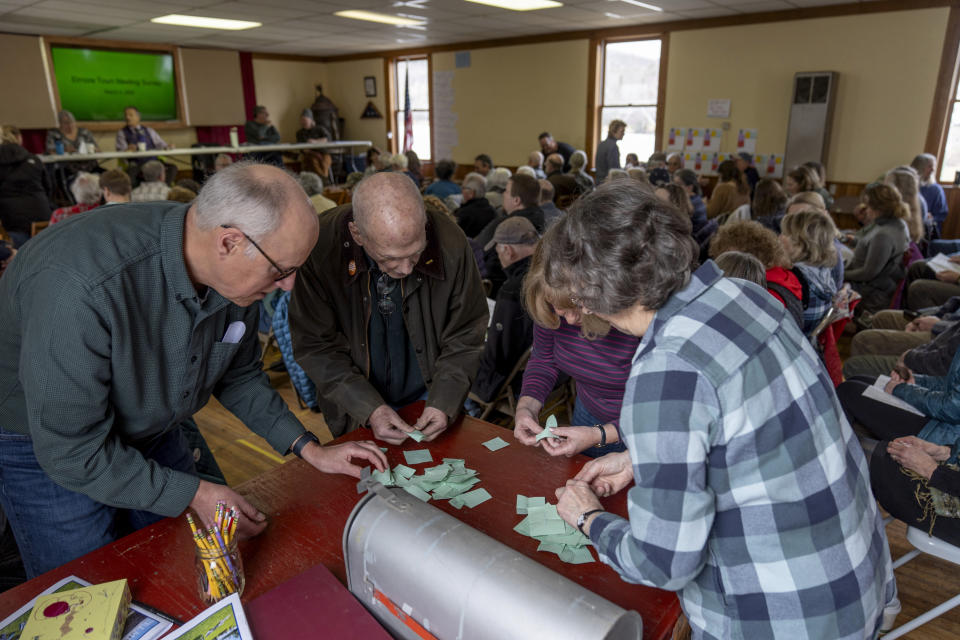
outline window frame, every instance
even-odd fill
[[[385,59],[385,76],[388,82],[387,92],[388,108],[389,113],[387,125],[388,138],[391,153],[401,153],[402,145],[399,138],[401,131],[397,129],[397,120],[398,114],[403,112],[402,105],[398,105],[402,79],[398,77],[398,62],[421,60],[427,60],[428,109],[419,109],[411,107],[411,113],[427,111],[430,134],[430,157],[426,158],[420,157],[421,162],[431,163],[435,154],[434,143],[434,111],[432,77],[432,55],[428,53],[393,56]]]
[[[960,8],[953,6],[950,10],[933,103],[930,122],[924,148],[925,152],[935,155],[938,163],[936,181],[943,186],[953,186],[953,176],[948,180],[942,180],[940,174],[942,170],[954,105],[960,104],[957,94],[960,77]]]
[[[607,38],[598,38],[590,40],[589,62],[587,125],[586,145],[589,152],[588,162],[591,168],[595,166],[595,158],[598,145],[606,137],[605,132],[601,131],[602,121],[602,110],[607,107],[656,107],[656,120],[655,129],[656,151],[662,144],[664,128],[664,105],[665,101],[669,44],[669,32],[650,32]],[[627,42],[661,40],[657,98],[655,105],[604,105],[605,57],[606,45]]]

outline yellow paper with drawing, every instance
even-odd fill
[[[115,581],[47,595],[38,598],[21,636],[25,640],[120,640],[131,600],[131,595],[126,579]]]

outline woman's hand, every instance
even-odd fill
[[[937,461],[919,445],[913,443],[906,438],[901,438],[889,443],[886,450],[894,460],[902,466],[919,474],[929,480],[938,466]]]
[[[537,446],[536,436],[544,429],[539,423],[537,415],[528,408],[522,408],[518,406],[515,413],[515,420],[514,435],[517,440],[528,446]]]
[[[951,451],[950,446],[940,445],[921,439],[916,436],[904,436],[893,441],[896,442],[916,447],[930,456],[935,460],[939,462],[943,462],[950,458]]]
[[[916,381],[910,369],[902,365],[898,365],[890,372],[890,380],[884,387],[885,392],[892,394],[895,387],[901,384],[916,384]]]
[[[599,430],[592,426],[557,426],[550,431],[559,437],[558,439],[546,438],[542,440],[543,447],[550,455],[570,457],[600,443],[601,438]]]
[[[908,332],[916,332],[931,331],[934,326],[939,322],[939,318],[936,316],[923,316],[915,319],[906,325],[904,330]]]

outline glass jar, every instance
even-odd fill
[[[245,584],[245,577],[241,555],[238,550],[236,537],[227,546],[226,552],[217,545],[202,549],[196,546],[196,559],[195,563],[198,593],[202,601],[207,605],[211,605],[234,593],[242,595]]]

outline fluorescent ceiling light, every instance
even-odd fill
[[[518,11],[526,11],[553,8],[563,6],[563,3],[552,0],[466,0],[469,2],[497,7],[500,8]]]
[[[225,19],[173,14],[152,18],[150,22],[169,25],[228,30],[243,30],[262,26],[263,24],[259,22]]]
[[[662,12],[664,10],[662,8],[637,0],[620,0],[623,2],[636,6],[648,9],[654,11],[658,12]]]
[[[334,12],[334,15],[341,17],[400,26],[419,26],[424,24],[423,20],[418,20],[392,15],[360,10],[346,10]]]

